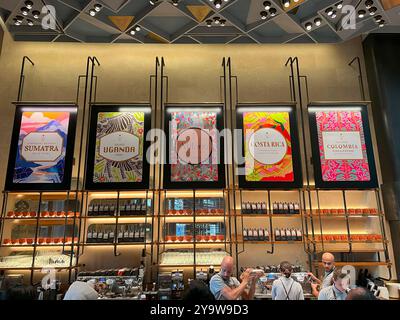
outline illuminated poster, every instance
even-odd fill
[[[87,165],[87,170],[90,174],[89,179],[86,184],[88,189],[116,186],[132,187],[136,185],[139,188],[145,188],[148,184],[148,167],[145,161],[145,135],[148,129],[149,123],[150,108],[146,108],[113,106],[94,106],[92,114],[92,122],[90,142],[91,149],[89,155]]]
[[[76,107],[48,106],[36,106],[32,107],[24,106],[17,107],[15,124],[9,164],[13,168],[8,170],[7,188],[11,190],[15,189],[42,190],[47,188],[52,189],[68,189],[70,182],[71,163],[72,157],[75,127]]]
[[[312,128],[314,132],[316,142],[314,148],[319,152],[314,156],[317,157],[316,185],[329,185],[333,183],[337,185],[360,187],[365,186],[372,186],[376,185],[376,175],[367,115],[366,109],[361,107],[323,108],[312,107],[310,112]]]
[[[242,148],[244,152],[244,171],[239,172],[239,181],[241,186],[248,187],[264,186],[268,185],[272,187],[292,186],[299,185],[299,180],[301,176],[301,168],[299,163],[299,156],[297,140],[297,128],[295,124],[294,109],[290,106],[283,107],[271,106],[266,107],[249,105],[240,105],[238,108],[238,117],[237,119],[239,128],[243,130],[243,144]]]
[[[222,125],[222,111],[220,107],[209,108],[205,107],[196,109],[174,108],[167,109],[167,124],[169,141],[168,144],[168,164],[165,168],[164,178],[166,184],[172,187],[181,187],[190,188],[188,182],[197,186],[202,187],[222,185],[224,182],[223,157],[221,157],[221,146],[219,140],[219,131]]]

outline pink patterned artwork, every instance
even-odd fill
[[[351,181],[366,182],[371,180],[371,176],[369,168],[361,111],[357,111],[351,110],[347,111],[341,110],[333,111],[319,111],[315,113],[318,133],[319,150],[321,163],[322,180],[328,182],[336,182]]]

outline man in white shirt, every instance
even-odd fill
[[[241,276],[241,284],[236,277],[232,277],[233,269],[233,258],[230,256],[225,256],[221,264],[221,268],[220,272],[213,276],[210,281],[210,289],[216,300],[241,300],[239,299],[249,300],[253,299],[255,291],[256,281],[260,276],[259,274],[255,275],[251,275],[252,269],[247,269]],[[248,291],[247,290],[248,284],[250,287]]]
[[[80,281],[76,281],[71,284],[64,297],[64,300],[97,300],[99,296],[98,291],[100,290],[100,286],[91,281],[85,282]]]
[[[336,268],[333,273],[333,284],[330,286],[323,289],[319,292],[318,300],[346,300],[347,294],[347,290],[349,286],[349,277],[347,273],[342,272],[342,268]]]
[[[289,262],[285,261],[280,263],[280,270],[283,276],[274,281],[272,288],[272,300],[304,300],[304,296],[303,291],[301,284],[294,280],[291,276],[293,269],[292,265]]]
[[[312,279],[315,282],[311,284],[312,290],[312,294],[316,297],[318,297],[319,293],[319,288],[322,289],[329,287],[332,283],[332,279],[335,268],[335,258],[333,254],[328,252],[327,252],[322,255],[322,262],[324,269],[325,272],[322,280],[318,279],[314,274],[310,272],[309,275]]]

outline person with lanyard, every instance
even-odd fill
[[[294,280],[291,276],[293,269],[292,264],[286,261],[280,263],[280,269],[282,276],[275,280],[272,287],[272,300],[304,300],[304,296],[303,291],[301,284]]]
[[[347,290],[349,286],[349,278],[348,274],[343,272],[341,268],[335,268],[333,275],[333,284],[330,286],[323,289],[319,292],[318,300],[346,300],[347,294]]]
[[[252,274],[252,269],[248,269],[243,272],[241,276],[241,284],[238,279],[232,276],[233,270],[233,258],[230,256],[225,256],[221,264],[221,268],[220,272],[216,274],[211,278],[210,283],[210,290],[214,296],[216,300],[249,300],[253,299],[257,280],[261,275],[259,274]],[[247,290],[248,286],[250,288]]]
[[[316,297],[318,297],[319,293],[320,290],[328,287],[331,286],[332,282],[333,273],[335,269],[335,258],[333,254],[328,252],[327,252],[322,255],[322,262],[324,269],[325,273],[323,279],[321,280],[317,278],[314,274],[310,272],[308,274],[311,278],[313,282],[312,284],[311,282],[312,294]]]

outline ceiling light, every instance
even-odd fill
[[[149,1],[151,5],[155,5],[158,1],[159,0],[149,0]]]
[[[328,16],[331,16],[333,13],[333,9],[334,8],[330,7],[325,11]]]
[[[314,22],[316,26],[320,26],[322,22],[321,18],[316,18],[314,21]]]
[[[215,0],[214,3],[214,4],[217,9],[221,8],[222,2],[221,0]]]
[[[14,18],[13,20],[15,25],[19,26],[20,24],[21,26],[21,23],[18,19]]]
[[[379,15],[375,17],[375,21],[379,23],[381,20],[382,22],[382,17],[383,16]]]
[[[334,19],[337,17],[337,12],[335,9],[332,13],[331,18]]]
[[[133,28],[131,31],[130,29],[130,33],[132,36],[136,34],[136,32]]]
[[[27,16],[29,12],[29,9],[25,7],[21,8],[21,13],[25,16]]]
[[[277,10],[275,8],[271,8],[269,11],[270,15],[273,17],[277,14]]]
[[[226,20],[225,19],[221,19],[220,22],[221,26],[225,26],[226,22]]]
[[[26,8],[31,9],[32,9],[33,5],[33,2],[29,0],[28,0],[24,2],[26,3],[25,4]]]
[[[28,19],[27,18],[27,23],[29,26],[33,26],[34,24],[32,20]]]
[[[283,6],[287,8],[290,6],[290,0],[283,0]]]
[[[340,2],[336,4],[336,6],[338,9],[342,9],[343,7],[343,2]]]
[[[265,11],[261,11],[260,14],[262,20],[263,20],[267,19],[268,15],[269,14]]]
[[[35,11],[32,12],[33,17],[36,19],[38,19],[40,16],[40,12],[35,10]]]
[[[136,27],[135,25],[135,31],[139,32],[140,30],[141,32],[141,28],[138,24]]]
[[[310,22],[306,23],[305,26],[306,30],[310,31],[312,28],[312,23]]]
[[[269,1],[264,1],[263,5],[265,8],[265,10],[269,10],[271,7],[271,2]]]
[[[374,3],[372,0],[367,0],[365,3],[366,8],[368,9],[372,7]]]
[[[369,10],[370,15],[375,15],[375,13],[376,13],[378,9],[375,7],[371,7]]]
[[[93,9],[92,8],[89,12],[89,13],[93,18],[96,14],[96,11]]]
[[[212,23],[213,21],[209,19],[207,20],[206,21],[207,27],[211,27],[212,25]]]
[[[213,19],[215,24],[220,24],[220,18],[218,17],[214,17]]]
[[[366,13],[366,11],[364,10],[359,10],[358,13],[358,17],[360,18],[364,18],[364,17]]]
[[[24,17],[18,15],[17,17],[16,15],[16,20],[21,23],[22,23],[22,22],[24,18]]]
[[[172,0],[172,3],[174,6],[178,6],[179,2],[179,0]]]
[[[385,25],[385,21],[384,20],[380,20],[379,25],[379,27],[384,27]]]
[[[101,11],[102,7],[102,5],[100,4],[95,4],[94,8],[96,12],[97,12]]]

